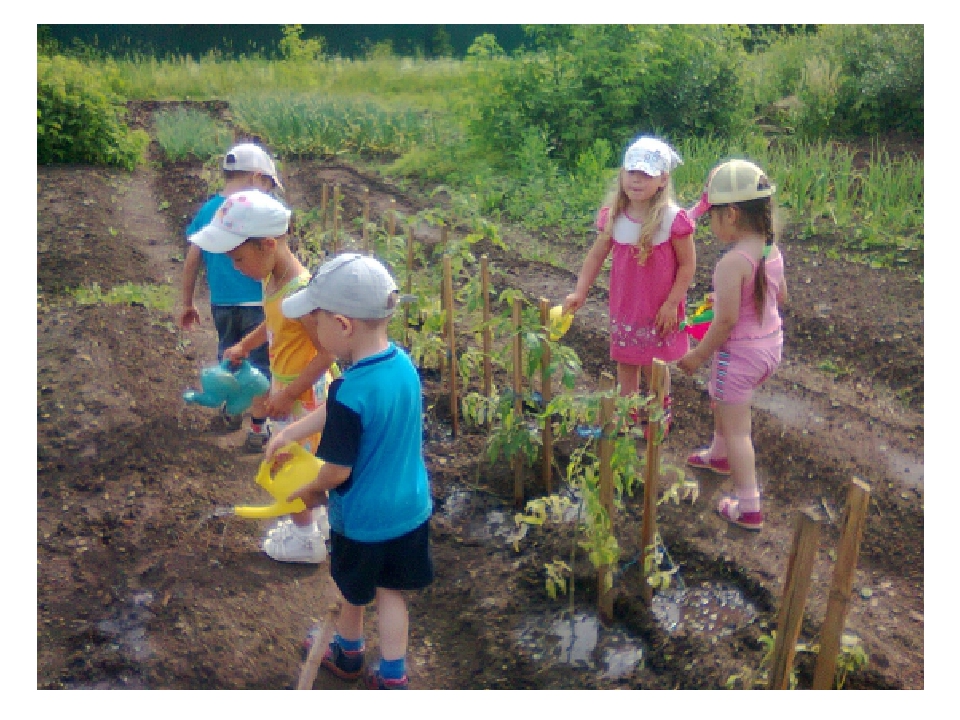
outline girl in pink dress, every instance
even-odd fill
[[[582,306],[608,255],[613,252],[609,286],[610,358],[617,363],[617,379],[621,396],[639,393],[642,377],[648,388],[653,359],[675,362],[689,351],[688,335],[678,327],[685,316],[686,294],[695,273],[694,223],[675,202],[670,172],[682,162],[673,148],[659,139],[643,135],[627,149],[614,189],[599,211],[597,221],[598,235],[585,259],[574,290],[564,301],[564,313],[574,313]]]

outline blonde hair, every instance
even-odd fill
[[[644,265],[652,249],[654,237],[661,227],[668,208],[674,200],[674,192],[671,174],[667,173],[667,183],[659,189],[652,199],[644,217],[638,219],[641,224],[640,237],[636,251],[638,263]],[[622,167],[618,173],[615,181],[603,203],[602,207],[609,207],[609,213],[605,229],[600,233],[606,237],[610,236],[615,219],[624,213],[629,203],[629,199],[623,189],[622,181],[625,171]]]

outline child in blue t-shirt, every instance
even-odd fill
[[[266,445],[265,457],[283,461],[282,447],[322,430],[317,456],[324,461],[317,478],[289,498],[301,498],[309,508],[328,503],[331,574],[343,597],[333,641],[322,658],[321,666],[343,680],[359,679],[364,669],[363,607],[376,600],[379,620],[381,661],[365,673],[366,686],[372,689],[407,689],[405,662],[408,639],[408,611],[403,591],[422,589],[434,580],[428,527],[433,506],[422,448],[422,392],[418,374],[408,355],[387,338],[387,326],[398,302],[397,286],[384,266],[373,258],[351,253],[338,256],[321,266],[305,288],[282,301],[283,314],[293,318],[314,317],[325,347],[350,366],[330,385],[326,405],[277,433]]]
[[[200,315],[194,303],[194,295],[201,267],[205,268],[210,293],[211,313],[218,336],[217,360],[222,360],[225,349],[234,345],[264,321],[261,283],[239,272],[227,255],[206,252],[191,243],[185,258],[182,281],[181,309],[177,319],[181,328],[189,331],[200,324]],[[264,149],[252,143],[234,145],[223,158],[224,187],[203,205],[186,230],[187,237],[194,235],[209,224],[227,197],[235,192],[254,189],[270,192],[275,188],[282,188],[274,163]],[[251,424],[245,444],[247,450],[260,452],[269,436],[263,396],[255,399],[251,407]],[[248,361],[270,378],[268,346],[266,342],[249,354]]]

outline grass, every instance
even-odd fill
[[[105,293],[96,282],[87,286],[82,286],[72,289],[69,293],[79,305],[94,305],[98,304],[115,305],[140,305],[163,312],[170,312],[174,306],[175,298],[174,288],[169,285],[160,285],[125,283],[115,286]]]

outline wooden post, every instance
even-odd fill
[[[336,255],[339,251],[339,232],[340,210],[340,184],[338,183],[334,186],[333,203],[333,254]]]
[[[443,296],[446,313],[446,324],[448,343],[448,350],[450,371],[449,375],[450,407],[452,419],[452,436],[456,438],[459,434],[458,391],[458,367],[456,351],[454,315],[454,303],[451,260],[446,254],[443,259]]]
[[[490,326],[491,317],[490,302],[490,278],[488,257],[485,253],[481,258],[481,290],[483,301],[482,327],[483,369],[483,390],[484,396],[489,398],[492,393],[492,367],[491,363],[492,341],[492,332]]]
[[[328,222],[329,188],[328,184],[324,182],[321,188],[321,231],[326,232]]]
[[[551,358],[551,352],[548,338],[550,325],[549,315],[550,303],[547,298],[539,298],[540,321],[545,335],[541,360],[541,393],[544,409],[548,406],[552,398],[552,388],[550,368]],[[553,427],[551,417],[545,414],[541,438],[542,452],[542,459],[541,470],[546,495],[552,494],[553,447]]]
[[[825,615],[820,634],[820,650],[817,657],[812,688],[821,690],[833,689],[838,656],[841,648],[841,638],[853,585],[860,545],[870,498],[870,485],[855,477],[851,479],[843,518],[839,548]]]
[[[816,516],[807,509],[798,515],[794,542],[788,562],[785,586],[777,621],[776,636],[768,689],[781,690],[789,689],[789,681],[796,650],[796,643],[801,627],[805,605],[811,582],[811,574],[819,543],[820,524]]]
[[[656,512],[659,480],[659,463],[660,446],[657,439],[661,434],[662,420],[653,421],[648,419],[648,432],[644,474],[643,510],[640,542],[641,570],[644,580],[641,586],[641,597],[648,606],[652,606],[653,588],[646,580],[647,557],[656,540],[657,526]],[[669,369],[663,361],[656,359],[652,363],[651,380],[651,388],[659,407],[662,407],[665,388],[669,375]]]
[[[335,633],[338,608],[337,604],[332,604],[328,608],[317,629],[307,657],[301,667],[296,690],[312,690],[323,655]],[[325,584],[333,587],[333,581],[328,579]]]
[[[616,417],[616,400],[613,396],[601,398],[600,403],[599,424],[600,428],[599,451],[599,500],[609,519],[611,533],[614,533],[614,502],[612,470],[612,459],[615,441]],[[598,568],[598,611],[602,620],[606,622],[613,619],[613,599],[612,586],[607,589],[607,583],[612,576],[610,565],[603,565]],[[601,374],[599,387],[602,393],[615,390],[616,383],[612,375],[605,372]]]
[[[445,225],[441,227],[440,251],[444,259],[447,259],[447,229]],[[443,350],[438,353],[438,365],[441,379],[445,371],[447,355]],[[449,341],[449,335],[446,324],[444,325],[443,336]],[[451,367],[451,373],[455,372],[455,369]],[[434,248],[434,255],[436,252],[436,248]],[[441,299],[443,293],[441,288]]]
[[[391,238],[395,235],[396,229],[396,200],[391,197],[388,213],[388,228],[387,226],[388,237]]]
[[[367,255],[371,254],[369,244],[369,233],[368,229],[369,217],[369,189],[365,187],[363,191],[362,222],[362,252]]]
[[[513,299],[512,304],[513,332],[513,382],[515,422],[522,423],[523,419],[522,386],[522,359],[521,318],[521,307],[519,299]],[[517,510],[522,510],[525,498],[523,473],[524,469],[524,459],[521,453],[514,456],[514,502]]]
[[[411,226],[408,230],[406,242],[406,259],[405,282],[405,293],[411,296],[413,287],[413,271],[414,237],[413,227]],[[409,303],[404,303],[404,341],[408,348],[410,344],[410,314]]]

